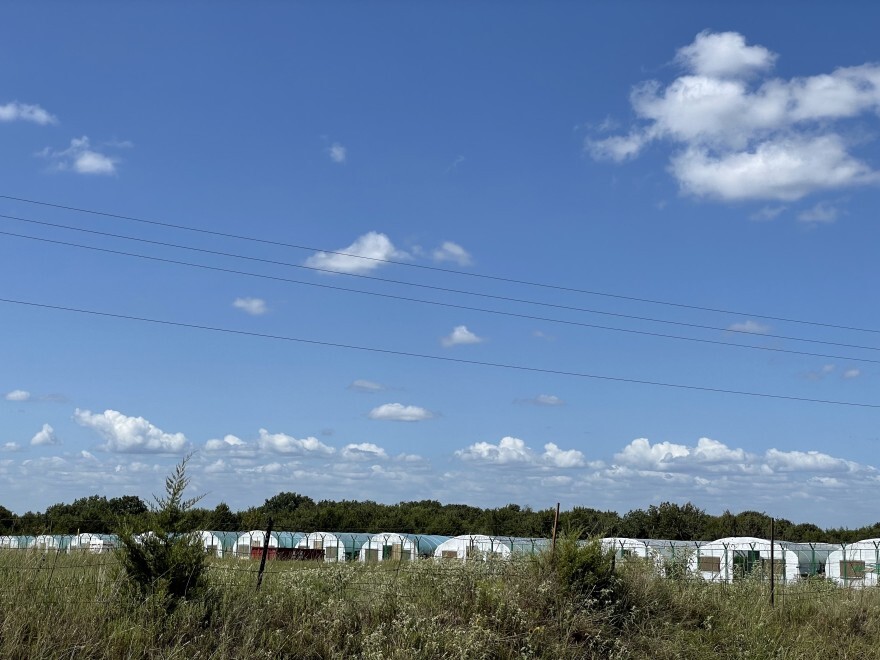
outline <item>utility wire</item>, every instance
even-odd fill
[[[262,279],[396,300],[537,321],[661,338],[701,343],[753,350],[758,350],[856,362],[880,364],[880,360],[859,357],[845,356],[730,342],[608,326],[490,309],[369,291],[250,272],[147,255],[21,234],[12,232],[0,231],[1,235],[110,254],[231,274],[240,275]]]
[[[122,220],[233,239],[314,252],[319,252],[371,261],[494,281],[583,294],[644,303],[723,314],[752,317],[776,321],[844,330],[880,334],[880,329],[867,328],[785,317],[667,301],[592,290],[464,271],[453,269],[372,257],[334,250],[330,250],[274,240],[146,219],[125,215],[0,194],[0,199]]]
[[[270,334],[227,328],[121,314],[5,298],[0,298],[0,303],[132,321],[236,335],[299,343],[318,346],[430,360],[456,364],[463,364],[512,370],[574,377],[642,385],[754,397],[863,408],[880,409],[880,404],[876,404],[818,399],[803,397],[672,383],[586,373],[503,363],[473,360],[340,343]]]
[[[388,283],[491,299],[607,316],[722,332],[729,332],[754,336],[756,333],[743,330],[620,313],[531,300],[463,290],[352,273],[345,273],[329,269],[237,254],[118,234],[25,218],[0,213],[0,218],[84,233],[213,255],[319,272],[350,276],[384,283]],[[761,333],[762,337],[865,350],[880,351],[880,347],[876,347],[766,333]]]

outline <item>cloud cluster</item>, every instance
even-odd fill
[[[16,101],[0,105],[0,122],[26,121],[40,125],[57,124],[58,122],[56,117],[38,105],[21,103]]]
[[[359,237],[350,245],[335,252],[328,252],[320,251],[309,257],[305,262],[306,266],[326,271],[351,274],[365,274],[375,270],[390,260],[404,260],[409,258],[408,254],[397,249],[386,234],[372,231]]]
[[[102,414],[76,408],[73,419],[80,425],[94,431],[106,441],[101,448],[108,451],[124,453],[182,453],[189,445],[184,433],[166,433],[142,417],[131,417],[114,410],[106,410]]]
[[[370,419],[388,421],[416,422],[431,419],[435,416],[431,411],[421,407],[412,405],[406,405],[398,403],[387,403],[372,409],[368,415]]]
[[[71,139],[69,147],[63,150],[53,150],[47,147],[37,154],[53,162],[54,169],[61,171],[71,171],[79,174],[94,175],[116,175],[119,158],[109,156],[98,151],[92,147],[90,140],[87,136]],[[129,143],[118,143],[117,146],[129,146]]]
[[[627,134],[587,140],[585,147],[595,158],[622,161],[637,157],[648,144],[664,140],[676,146],[668,167],[685,194],[728,201],[763,200],[793,201],[817,191],[880,183],[880,173],[850,153],[854,145],[846,138],[840,123],[866,114],[875,114],[880,108],[880,65],[870,64],[839,68],[830,73],[787,79],[768,77],[777,56],[762,46],[748,45],[743,35],[732,32],[719,33],[703,32],[690,45],[680,48],[675,59],[685,72],[666,86],[654,80],[635,86],[629,100],[640,123]]]
[[[506,436],[501,439],[497,444],[482,442],[475,443],[464,449],[454,452],[457,458],[467,461],[476,461],[489,464],[502,465],[521,465],[535,467],[572,468],[587,466],[583,453],[577,450],[563,450],[553,443],[544,444],[544,453],[538,453],[528,447],[522,439]]]

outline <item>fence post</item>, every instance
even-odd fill
[[[775,587],[775,518],[770,518],[770,540],[771,544],[770,555],[770,606],[774,607]]]
[[[551,554],[555,558],[556,543],[557,535],[558,522],[560,510],[560,503],[556,503],[555,513],[552,534]]]
[[[257,587],[258,592],[261,586],[270,543],[271,534],[273,525],[273,520],[270,516],[268,520],[268,525],[265,534],[260,565],[258,570]]]

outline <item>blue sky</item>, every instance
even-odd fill
[[[693,502],[711,512],[751,509],[825,525],[863,525],[878,520],[870,496],[880,483],[877,422],[880,313],[874,303],[878,230],[880,62],[871,7],[778,5],[558,6],[264,5],[113,6],[3,7],[0,42],[0,214],[69,228],[0,217],[0,274],[4,299],[242,331],[239,335],[0,303],[0,474],[0,503],[20,513],[88,494],[157,493],[168,468],[192,450],[193,487],[207,493],[206,504],[255,505],[282,489],[327,498],[455,502],[630,509],[664,501]],[[508,369],[256,337],[266,335],[536,369]],[[582,374],[807,399],[813,402],[600,380]],[[9,197],[116,214],[213,232],[208,234],[13,200]],[[241,272],[231,273],[51,243],[38,238]],[[255,236],[274,245],[217,235]]]

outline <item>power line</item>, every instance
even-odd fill
[[[219,272],[332,290],[416,303],[537,321],[646,336],[753,350],[758,350],[856,362],[880,364],[880,360],[860,357],[845,356],[729,342],[608,326],[483,308],[356,289],[250,272],[147,255],[21,234],[12,232],[0,231],[2,235],[87,250]]]
[[[756,333],[745,330],[648,317],[517,298],[464,290],[353,273],[344,273],[337,271],[287,262],[232,253],[113,233],[9,215],[0,213],[0,218],[108,237],[207,254],[287,267],[359,278],[368,280],[471,296],[504,301],[607,316],[715,331],[743,334],[752,336]],[[880,347],[876,347],[774,334],[770,333],[761,333],[762,337],[864,350],[880,351]]]
[[[754,397],[853,407],[879,409],[880,404],[875,404],[807,398],[794,396],[663,382],[569,371],[494,362],[480,361],[387,349],[262,333],[214,326],[210,326],[128,315],[4,298],[0,298],[0,303],[4,303],[30,307],[168,326],[299,343],[318,346],[437,361],[442,362],[565,376],[642,385]]]
[[[101,211],[0,194],[0,198],[29,204],[122,220],[233,239],[314,252],[319,252],[371,261],[494,281],[636,302],[730,315],[746,316],[776,321],[844,330],[880,334],[880,329],[867,328],[748,312],[625,295],[566,286],[470,272],[447,268],[372,257],[334,250],[330,250],[280,241],[189,226]]]

